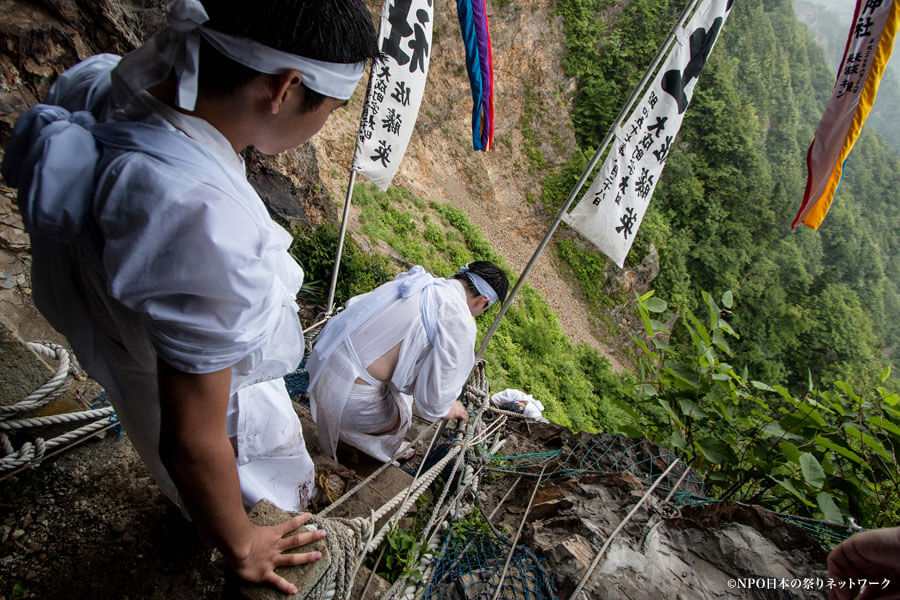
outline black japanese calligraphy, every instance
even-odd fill
[[[409,42],[409,46],[412,52],[412,61],[410,67],[410,72],[415,73],[418,67],[423,73],[426,71],[425,60],[429,52],[429,47],[428,40],[423,25],[429,22],[429,16],[427,11],[421,9],[416,12],[417,22],[414,26],[414,39]]]
[[[653,187],[653,175],[650,175],[648,168],[643,168],[641,175],[635,183],[635,190],[638,196],[643,199],[646,199]]]
[[[690,36],[690,58],[688,63],[682,71],[675,69],[667,71],[663,76],[661,82],[662,88],[677,101],[679,115],[686,110],[689,101],[684,90],[691,80],[698,77],[705,64],[724,21],[723,17],[718,17],[714,21],[708,32],[703,28],[696,29]]]
[[[621,216],[620,225],[615,228],[617,233],[621,233],[626,240],[629,235],[633,233],[633,227],[637,219],[633,208],[629,207],[626,210],[626,214]]]
[[[387,131],[396,135],[399,134],[402,123],[401,115],[396,112],[393,108],[389,108],[386,116],[382,120],[382,128]]]
[[[429,53],[429,42],[424,25],[430,22],[429,11],[422,9],[417,10],[415,14],[415,21],[412,26],[409,22],[409,16],[412,5],[412,0],[396,0],[390,4],[388,12],[388,21],[391,27],[389,36],[382,42],[382,51],[402,66],[410,63],[410,72],[414,72],[418,69],[425,73],[425,59]],[[403,41],[412,38],[404,45]],[[409,49],[410,53],[406,52],[405,48]]]
[[[612,187],[618,173],[618,164],[614,163],[610,173],[604,180],[602,189],[601,189],[594,194],[593,205],[599,205],[605,196],[606,192]]]
[[[871,36],[871,28],[874,24],[871,17],[866,16],[859,19],[855,27],[855,34],[856,38]]]
[[[379,140],[379,146],[374,150],[375,154],[369,157],[371,161],[380,161],[383,167],[387,167],[390,160],[390,155],[392,147],[383,140]]]
[[[656,139],[660,137],[665,128],[665,125],[669,117],[667,116],[657,116],[655,124],[648,125],[647,130],[650,134],[655,132]]]
[[[382,42],[382,52],[395,59],[400,66],[405,65],[409,62],[410,58],[401,48],[401,41],[414,33],[413,29],[408,22],[409,14],[413,0],[398,0],[391,3],[388,13],[388,21],[391,26],[390,35]]]
[[[410,104],[411,94],[411,88],[405,85],[405,81],[399,81],[396,85],[391,97],[397,101],[403,106],[407,106]]]
[[[661,163],[665,160],[669,151],[673,138],[673,136],[666,136],[665,141],[661,143],[660,147],[656,150],[653,151],[654,156],[656,157],[658,162]]]

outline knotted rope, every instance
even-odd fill
[[[27,347],[48,358],[58,361],[56,372],[50,380],[18,403],[13,405],[0,407],[0,419],[4,419],[10,416],[32,411],[51,403],[68,389],[71,363],[67,350],[57,344],[49,342],[29,342]]]
[[[369,520],[361,519],[323,518],[314,516],[306,528],[312,525],[317,529],[322,529],[326,531],[325,541],[328,547],[330,562],[328,569],[303,597],[331,600],[335,599],[342,600],[349,598],[357,571],[365,555],[365,545],[371,534],[371,526]]]
[[[38,417],[11,419],[11,417],[34,411],[49,404],[61,396],[69,387],[69,377],[75,370],[68,353],[62,346],[49,342],[29,342],[28,346],[36,352],[58,362],[56,371],[49,381],[30,394],[22,401],[10,406],[0,407],[0,446],[4,452],[0,462],[0,478],[8,476],[28,465],[36,465],[47,456],[99,432],[115,425],[113,407],[108,407],[92,410]],[[97,420],[46,441],[40,437],[23,443],[16,451],[6,432],[17,432],[34,427],[78,422],[93,419]]]

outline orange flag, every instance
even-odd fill
[[[807,154],[808,180],[801,207],[791,226],[792,230],[801,221],[810,228],[817,229],[825,218],[841,179],[845,162],[873,105],[884,69],[890,57],[900,21],[900,0],[857,0],[854,17],[832,95]]]

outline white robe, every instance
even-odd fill
[[[55,83],[47,99],[70,110],[88,109],[103,122],[89,129],[102,150],[96,165],[96,182],[83,225],[69,241],[42,234],[39,225],[31,224],[33,255],[33,293],[36,304],[55,328],[67,337],[85,369],[106,389],[131,441],[163,491],[178,504],[178,494],[158,454],[160,418],[156,373],[157,355],[181,371],[200,374],[231,367],[231,384],[226,431],[237,439],[237,467],[244,501],[249,507],[265,497],[286,511],[303,509],[313,488],[314,470],[302,438],[302,430],[281,377],[295,369],[302,357],[304,343],[294,298],[304,275],[287,251],[292,237],[270,219],[264,205],[247,180],[242,161],[224,137],[206,121],[175,112],[145,94],[123,107],[108,107],[101,100],[109,90],[109,71],[119,58],[101,54],[72,68]],[[78,162],[62,136],[46,152],[45,162]],[[65,190],[39,190],[46,198],[65,198]],[[40,214],[27,204],[23,214]],[[57,185],[49,177],[43,186]]]
[[[457,280],[434,279],[429,290],[416,292],[409,296],[391,298],[370,310],[372,314],[365,322],[343,327],[356,303],[369,303],[378,290],[350,299],[345,312],[338,313],[325,327],[307,362],[311,382],[310,393],[312,413],[316,422],[322,451],[334,457],[338,438],[380,460],[389,460],[398,449],[410,424],[413,401],[420,416],[430,421],[444,417],[458,397],[474,365],[474,348],[477,330],[467,303],[463,285]],[[390,382],[378,382],[366,371],[366,367],[401,342],[397,364]],[[372,422],[369,432],[380,430],[398,414],[400,423],[390,431],[374,435],[345,425]],[[329,328],[345,330],[329,356],[323,356]],[[423,299],[428,294],[433,305],[423,310]],[[358,377],[369,382],[369,388],[355,382]],[[387,418],[375,418],[379,412]]]
[[[531,395],[517,389],[508,388],[491,396],[492,403],[498,407],[504,404],[512,402],[520,403],[524,403],[523,410],[523,415],[539,421],[546,422],[542,415],[544,408],[543,404]]]

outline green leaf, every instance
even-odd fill
[[[686,450],[687,446],[687,443],[681,431],[677,429],[673,429],[671,435],[670,441],[673,447],[677,448],[681,450]]]
[[[627,436],[637,438],[647,437],[647,431],[628,424],[624,424],[620,428],[621,433]]]
[[[669,333],[665,323],[654,319],[650,319],[650,323],[652,328],[653,328],[654,334],[661,333]]]
[[[859,397],[854,391],[851,385],[843,381],[836,381],[834,384],[835,387],[842,391],[855,401],[859,401]]]
[[[733,306],[733,294],[731,290],[727,290],[722,296],[721,301],[723,306],[727,309],[731,309]]]
[[[887,380],[890,377],[891,373],[891,368],[892,368],[891,364],[888,364],[884,369],[880,375],[880,381],[883,382]]]
[[[658,393],[656,387],[650,384],[642,384],[641,389],[642,393],[650,397],[656,396]]]
[[[739,334],[736,332],[728,322],[721,318],[719,318],[716,323],[715,327],[725,331],[733,337],[740,338]]]
[[[900,427],[899,427],[891,421],[877,416],[870,416],[868,422],[890,433],[899,438],[900,438]]]
[[[786,432],[781,426],[778,422],[771,422],[764,426],[760,431],[764,432],[773,437],[782,437]]]
[[[781,424],[777,422],[772,422],[763,427],[762,431],[773,437],[791,440],[803,440],[803,437],[795,433],[789,432],[783,428]]]
[[[786,490],[802,501],[806,506],[814,507],[815,505],[807,499],[805,495],[801,494],[793,485],[789,480],[782,480],[769,477],[774,481]]]
[[[779,442],[779,448],[786,459],[790,462],[797,463],[799,464],[801,453],[797,447],[797,446],[790,442]]]
[[[643,304],[639,304],[639,313],[643,323],[646,336],[651,338],[655,335],[648,312]]]
[[[688,312],[687,315],[689,319],[695,328],[697,332],[705,344],[708,346],[712,345],[711,339],[710,339],[707,328],[701,323],[699,321],[692,313]]]
[[[687,398],[679,398],[678,402],[681,410],[684,415],[699,419],[702,419],[708,417],[708,413],[700,407],[698,403],[691,399]]]
[[[813,439],[813,442],[823,447],[833,451],[840,455],[845,457],[860,465],[867,465],[866,461],[855,452],[841,445],[835,443],[821,436],[816,435]]]
[[[714,331],[712,337],[712,343],[721,350],[730,356],[733,354],[726,340],[719,331]]]
[[[850,436],[852,438],[860,441],[888,461],[893,461],[892,457],[878,440],[861,431],[852,425],[845,424],[844,429]]]
[[[692,369],[680,362],[672,360],[665,360],[663,366],[666,372],[686,384],[693,389],[698,389],[699,375],[696,371]]]
[[[635,408],[629,403],[617,397],[613,396],[611,399],[613,405],[622,410],[632,418],[636,422],[641,422],[641,416]],[[652,388],[650,385],[644,384],[644,386]],[[655,389],[653,394],[655,396]]]
[[[652,341],[653,344],[657,349],[671,352],[674,351],[673,347],[668,343],[656,337],[654,337]]]
[[[784,428],[795,428],[799,426],[809,427],[814,424],[820,427],[825,426],[825,420],[817,410],[813,407],[808,405],[803,405],[796,413],[785,416],[780,422]]]
[[[775,391],[775,389],[767,384],[753,379],[750,383],[752,387],[759,390],[768,391]]]
[[[773,390],[781,395],[784,400],[793,404],[796,404],[796,400],[784,386],[778,385],[773,386]]]
[[[820,509],[824,515],[826,520],[835,523],[843,524],[843,515],[841,511],[834,501],[832,495],[824,491],[817,494],[816,498]]]
[[[716,438],[709,437],[696,441],[697,446],[708,461],[714,464],[719,464],[730,460],[734,455],[729,446]]]
[[[659,360],[659,355],[651,350],[644,342],[644,341],[633,335],[632,338],[635,343],[650,360],[655,362],[655,361]]]
[[[667,304],[664,300],[657,297],[650,297],[643,302],[648,311],[654,313],[659,313],[663,312],[668,309]]]
[[[825,473],[817,459],[812,454],[807,452],[800,455],[799,460],[802,475],[806,482],[816,488],[821,488],[825,481]]]
[[[662,407],[681,429],[686,429],[680,418],[666,400],[662,398],[658,397],[657,400],[659,405]]]
[[[900,397],[897,393],[892,393],[882,396],[882,400],[890,406],[896,406],[900,401]]]

